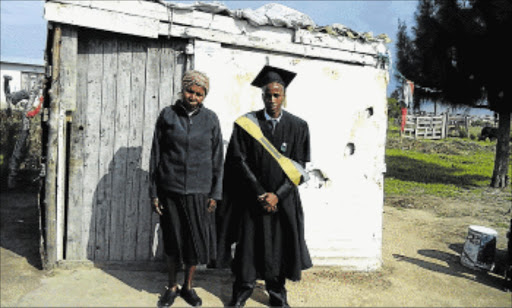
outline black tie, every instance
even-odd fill
[[[271,119],[270,121],[271,127],[271,131],[273,135],[275,130],[275,129],[277,125],[278,121],[274,119]]]

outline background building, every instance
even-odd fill
[[[0,61],[0,75],[1,81],[0,104],[0,109],[4,109],[8,107],[5,99],[4,80],[5,75],[13,77],[9,84],[11,93],[16,91],[23,90],[30,91],[33,87],[38,85],[40,80],[44,78],[45,68],[44,60],[17,58],[8,58],[2,57]]]

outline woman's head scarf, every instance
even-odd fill
[[[209,79],[205,73],[195,70],[190,70],[185,72],[182,81],[182,89],[186,89],[192,85],[196,85],[204,88],[205,92],[205,95],[207,95],[209,91]]]

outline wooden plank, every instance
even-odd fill
[[[67,143],[67,124],[65,112],[76,105],[76,90],[77,74],[76,70],[77,50],[77,35],[76,28],[64,25],[61,25],[61,31],[59,69],[59,89],[60,97],[58,129],[58,146],[57,153],[58,157],[57,176],[57,249],[57,260],[64,259],[64,249],[65,219],[66,211],[65,207],[66,199],[66,178],[67,168],[66,164]]]
[[[103,46],[102,58],[103,64],[101,78],[101,110],[99,122],[99,146],[98,177],[99,181],[96,191],[96,205],[95,212],[96,225],[95,229],[96,243],[95,260],[110,260],[110,237],[111,233],[110,222],[111,211],[115,212],[118,208],[112,208],[112,179],[113,151],[115,122],[114,117],[116,106],[116,95],[117,87],[116,83],[117,69],[117,40],[110,38],[103,38],[100,42]]]
[[[151,255],[152,222],[151,219],[152,213],[150,205],[149,193],[149,167],[150,153],[155,123],[158,116],[159,110],[160,60],[160,42],[156,41],[152,41],[148,42],[146,69],[145,96],[144,103],[144,118],[142,128],[143,141],[142,145],[140,189],[139,200],[139,227],[137,231],[137,243],[136,260],[149,260]]]
[[[76,106],[77,69],[77,54],[78,46],[77,31],[76,27],[62,25],[62,40],[60,58],[60,74],[61,94],[63,109],[67,111],[71,111],[75,110]]]
[[[87,100],[85,109],[86,119],[84,129],[85,136],[84,145],[84,178],[83,197],[84,215],[81,219],[85,220],[82,232],[82,243],[88,243],[87,248],[87,257],[94,260],[96,255],[96,251],[105,249],[100,242],[96,242],[96,220],[98,214],[96,205],[98,192],[99,170],[100,131],[99,127],[101,107],[102,83],[103,59],[103,46],[101,40],[97,38],[91,37],[88,40],[87,52],[89,55],[87,66]]]
[[[83,242],[83,238],[82,234],[86,225],[90,224],[90,216],[87,220],[85,213],[85,207],[82,199],[84,182],[84,167],[85,159],[84,155],[85,143],[85,136],[84,129],[86,122],[85,108],[87,105],[87,72],[88,60],[87,41],[83,39],[78,41],[77,54],[77,67],[76,108],[72,114],[73,120],[71,125],[69,169],[69,187],[68,204],[67,221],[68,219],[67,229],[66,260],[83,260],[87,259],[87,241]]]
[[[159,20],[152,17],[147,17],[124,14],[119,14],[111,11],[103,10],[97,10],[86,7],[71,4],[51,2],[45,3],[45,19],[52,21],[89,28],[139,36],[154,38],[158,38],[159,26]],[[121,7],[126,4],[120,4]]]
[[[126,197],[128,190],[127,169],[128,149],[128,137],[130,129],[129,123],[130,115],[130,95],[132,52],[132,45],[130,41],[126,39],[118,39],[117,86],[116,90],[117,100],[116,109],[114,113],[114,118],[115,122],[114,129],[115,130],[112,187],[112,209],[116,209],[110,212],[111,219],[110,256],[110,260],[119,260],[124,258],[123,244],[124,240],[124,223],[127,199]],[[131,247],[132,252],[135,247]]]
[[[43,265],[46,269],[50,269],[54,267],[58,260],[57,251],[57,243],[56,239],[57,233],[57,211],[56,202],[57,158],[57,132],[59,108],[59,87],[58,85],[59,75],[61,27],[56,26],[53,35],[52,58],[52,82],[49,108],[48,133],[46,173],[44,197],[45,203],[45,215],[46,219],[45,223],[46,231],[45,237],[46,245],[46,251]]]
[[[180,94],[182,90],[181,87],[182,76],[186,69],[187,61],[187,57],[185,53],[180,51],[183,51],[185,47],[186,42],[178,42],[173,44],[175,52],[175,64],[174,77],[173,99],[173,104],[180,98]]]
[[[140,167],[142,148],[142,133],[144,106],[144,95],[146,63],[146,49],[144,45],[141,41],[133,41],[132,50],[130,106],[128,144],[127,167],[127,172],[126,177],[128,181],[127,190],[126,208],[124,222],[123,260],[136,260],[137,229],[139,224],[138,211],[139,193],[147,194],[148,191],[140,192],[140,180],[142,171]]]
[[[66,116],[62,105],[62,101],[59,101],[59,109],[57,131],[57,171],[56,178],[57,176],[56,185],[57,183],[56,192],[56,240],[57,260],[62,260],[64,256],[64,251],[65,205],[66,168],[66,134]]]
[[[173,104],[173,99],[175,82],[174,77],[174,72],[176,64],[175,52],[173,46],[170,41],[163,41],[162,44],[160,64],[160,69],[159,104],[159,109],[161,110],[165,107]]]

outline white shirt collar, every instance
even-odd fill
[[[282,109],[280,115],[278,118],[273,118],[269,115],[268,114],[265,109],[264,111],[264,115],[266,120],[268,121],[272,120],[276,120],[279,123],[282,117],[283,113]]]

